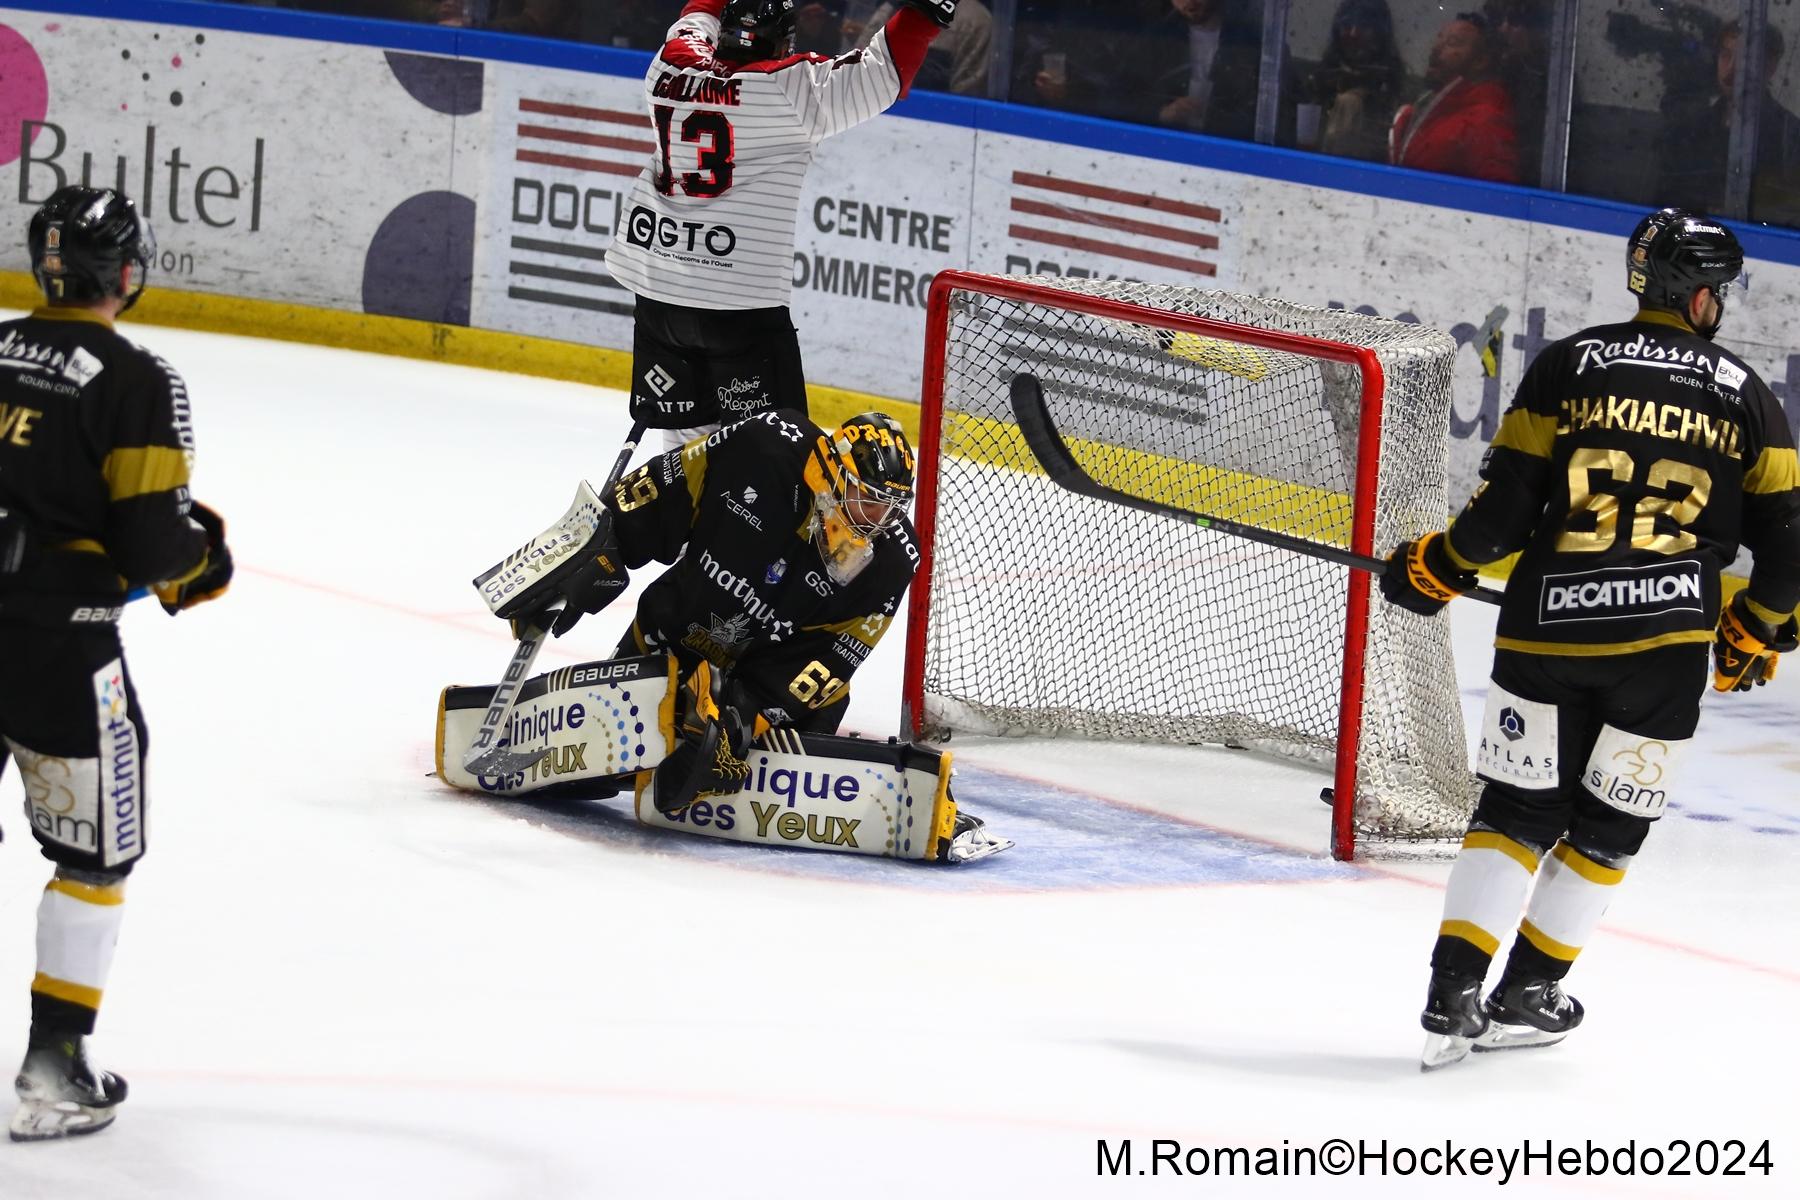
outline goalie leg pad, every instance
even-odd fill
[[[518,702],[505,727],[501,745],[537,752],[526,767],[499,776],[473,775],[464,768],[455,748],[466,745],[483,719],[495,687],[446,687],[440,695],[436,736],[436,772],[450,787],[508,797],[551,789],[555,795],[573,798],[616,794],[622,780],[655,767],[670,750],[663,713],[675,687],[674,657],[660,654],[578,664],[533,677],[521,684]]]
[[[748,773],[743,789],[730,796],[697,801],[672,814],[657,810],[654,782],[641,776],[636,808],[637,820],[647,825],[768,846],[824,850],[918,860],[958,862],[991,854],[1012,844],[988,834],[973,820],[959,824],[957,807],[950,793],[951,755],[927,747],[780,730],[765,740],[784,749],[754,748],[746,757]]]

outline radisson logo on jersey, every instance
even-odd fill
[[[1543,580],[1538,617],[1541,624],[1644,617],[1679,611],[1704,612],[1700,563],[1686,561],[1640,568],[1617,568],[1548,576]]]

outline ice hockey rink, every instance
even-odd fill
[[[620,802],[534,806],[456,794],[429,776],[438,689],[497,678],[511,644],[468,580],[563,512],[579,477],[603,477],[627,425],[622,397],[592,388],[347,352],[134,327],[190,381],[199,449],[195,494],[227,515],[238,574],[228,597],[169,620],[153,602],[131,606],[123,629],[153,741],[151,852],[130,883],[127,918],[93,1049],[133,1090],[112,1130],[67,1144],[0,1145],[0,1198],[313,1198],[812,1197],[1486,1194],[1712,1196],[1800,1194],[1800,794],[1800,665],[1754,695],[1710,698],[1684,784],[1570,981],[1589,1019],[1562,1047],[1481,1057],[1422,1077],[1417,1019],[1448,863],[1343,865],[1328,859],[1322,775],[1223,749],[957,740],[957,798],[1017,848],[958,869],[724,843],[637,828]],[[37,900],[49,869],[28,836],[12,772],[0,786],[0,1061],[23,1052]],[[1767,1140],[1772,1171],[1736,1177],[1561,1174],[1521,1150],[1694,1146],[1692,1172]],[[1178,1143],[1184,1168],[1219,1162],[1232,1147],[1340,1163],[1333,1138],[1393,1154],[1389,1175],[1179,1176],[1152,1160],[1153,1138]],[[896,731],[903,637],[894,631],[856,679],[850,726],[874,735]],[[1492,612],[1470,604],[1453,613],[1464,707],[1481,707]],[[629,598],[544,650],[539,670],[606,655],[627,618]],[[1133,1142],[1130,1176],[1099,1176],[1098,1140]],[[1464,1175],[1394,1174],[1458,1148]],[[1015,637],[1104,637],[1078,623]]]

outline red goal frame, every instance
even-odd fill
[[[1353,365],[1362,379],[1356,470],[1352,493],[1351,551],[1366,556],[1373,555],[1376,486],[1379,472],[1385,378],[1376,353],[1365,347],[1162,310],[1004,277],[948,270],[935,276],[929,295],[921,405],[914,520],[919,537],[920,560],[910,591],[902,700],[902,737],[923,736],[924,672],[933,571],[938,495],[938,473],[951,299],[956,291],[1007,299]],[[1333,789],[1332,856],[1347,861],[1355,856],[1356,768],[1361,735],[1371,575],[1349,567],[1338,733]]]

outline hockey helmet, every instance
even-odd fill
[[[29,225],[28,242],[33,274],[50,303],[88,303],[108,297],[123,297],[128,310],[142,292],[156,244],[149,224],[129,198],[115,190],[72,185],[60,188],[34,213]],[[135,265],[133,285],[128,294],[120,284],[121,267]]]
[[[898,420],[882,412],[867,412],[851,418],[832,433],[819,438],[806,473],[815,497],[813,535],[832,577],[841,584],[850,581],[873,555],[874,541],[897,525],[913,494],[916,471],[914,452]]]
[[[796,0],[727,0],[721,18],[721,30],[716,52],[719,58],[733,62],[752,62],[779,58],[789,53],[797,21]]]
[[[1686,314],[1691,296],[1701,288],[1710,288],[1719,302],[1721,318],[1726,296],[1742,272],[1745,253],[1732,231],[1704,214],[1678,208],[1665,208],[1643,217],[1631,236],[1628,251],[1628,288],[1639,296],[1645,306]],[[1709,339],[1719,328],[1716,319],[1709,328],[1696,330]]]

